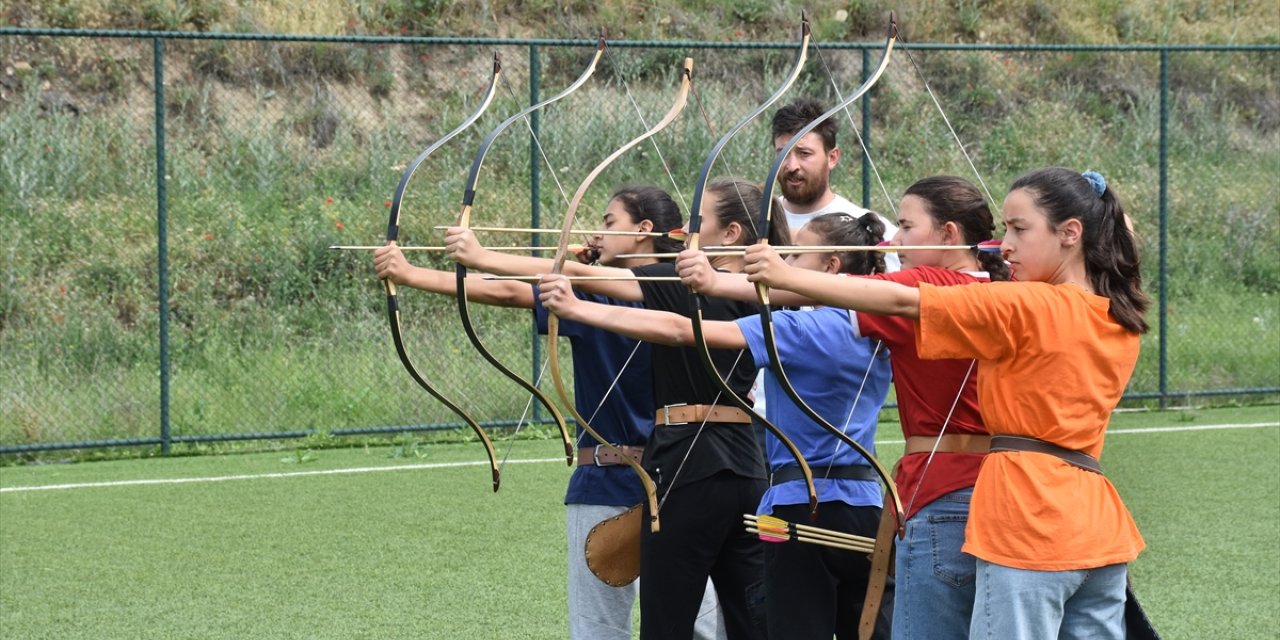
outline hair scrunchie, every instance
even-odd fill
[[[1100,174],[1094,171],[1087,171],[1081,174],[1084,179],[1089,183],[1098,197],[1102,197],[1107,188],[1107,184],[1105,178]]]

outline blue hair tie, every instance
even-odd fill
[[[1100,174],[1094,171],[1087,171],[1082,174],[1082,177],[1089,183],[1098,197],[1102,197],[1107,188],[1107,184],[1105,178]]]

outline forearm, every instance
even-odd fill
[[[659,344],[681,347],[694,345],[695,341],[691,320],[684,316],[670,312],[581,301],[560,313],[562,318],[590,325],[638,340]],[[703,323],[704,335],[710,348],[741,348],[745,346],[745,339],[735,323],[719,321],[715,322],[707,321]]]
[[[745,273],[735,273],[719,272],[711,289],[704,293],[709,296],[742,301],[753,302],[759,300],[755,284],[749,281]],[[815,304],[815,300],[791,291],[776,289],[771,289],[769,295],[771,304],[778,306],[811,306]]]
[[[644,298],[638,283],[624,279],[633,277],[631,270],[593,265],[585,265],[575,261],[566,261],[562,268],[563,274],[570,276],[607,277],[619,278],[619,280],[593,280],[574,283],[575,289],[598,294],[622,300],[640,301]],[[473,268],[488,273],[507,275],[525,275],[529,276],[552,273],[554,261],[549,258],[515,255],[507,253],[485,250],[473,263]]]
[[[515,281],[503,281],[485,280],[482,275],[469,274],[466,285],[467,297],[470,301],[482,304],[509,307],[532,308],[534,300],[532,288],[529,284]],[[438,294],[452,296],[456,295],[456,273],[419,267],[412,267],[402,285]]]
[[[775,283],[773,291],[784,290],[789,291],[824,305],[835,306],[873,314],[905,317],[917,320],[920,314],[920,298],[918,289],[895,282],[864,278],[842,276],[797,269],[792,269],[784,281]]]

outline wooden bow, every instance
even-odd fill
[[[680,87],[675,102],[664,117],[650,129],[613,152],[593,169],[580,185],[569,204],[563,223],[563,228],[553,263],[552,274],[561,274],[568,254],[568,242],[578,209],[590,185],[605,168],[630,149],[655,135],[674,121],[685,107],[691,84],[692,59],[686,58],[682,67]],[[637,462],[625,454],[607,439],[601,436],[577,410],[575,404],[569,397],[561,372],[556,341],[559,330],[559,318],[551,313],[548,317],[548,366],[557,392],[562,401],[569,409],[580,427],[602,445],[618,454],[636,473],[644,487],[649,506],[651,532],[656,533],[660,530],[659,514],[655,483],[645,469]]]
[[[467,268],[459,262],[455,268],[457,305],[464,329],[472,344],[483,357],[504,375],[524,388],[550,412],[562,436],[567,465],[573,465],[574,445],[563,416],[558,408],[533,383],[522,378],[499,361],[481,341],[471,320],[466,291]],[[531,113],[563,98],[578,89],[592,76],[605,49],[605,39],[601,37],[587,67],[573,83],[559,93],[522,110],[504,121],[488,135],[477,152],[468,176],[461,210],[456,225],[463,228],[469,227],[474,199],[481,169],[488,152],[497,137],[512,124]],[[550,352],[554,353],[554,345]]]
[[[757,282],[756,291],[758,296],[762,331],[771,369],[778,383],[794,404],[816,423],[863,456],[886,485],[887,492],[896,511],[897,528],[901,531],[903,524],[903,510],[896,486],[888,470],[868,451],[854,439],[812,409],[798,393],[787,377],[778,352],[772,322],[772,312],[767,284]],[[821,124],[869,91],[885,71],[897,37],[897,25],[891,13],[886,45],[878,68],[858,89],[795,133],[787,143],[778,151],[765,182],[760,206],[762,227],[757,233],[766,244],[774,203],[773,193],[782,164],[801,139]]]
[[[701,206],[712,167],[723,149],[740,130],[774,104],[796,81],[807,59],[811,35],[808,19],[802,15],[800,44],[791,70],[785,80],[768,99],[739,121],[719,140],[705,160],[694,189],[689,215],[689,235],[686,246],[690,249],[698,250],[701,218]],[[816,511],[818,500],[810,467],[797,447],[781,429],[755,411],[753,407],[732,390],[716,368],[707,345],[703,328],[702,296],[690,290],[691,314],[691,323],[698,353],[707,372],[720,389],[722,394],[762,424],[786,447],[802,471],[808,492],[811,510]]]
[[[473,417],[431,385],[417,369],[407,354],[402,335],[396,285],[389,279],[382,279],[386,292],[389,324],[394,344],[401,362],[415,382],[462,419],[477,435],[485,448],[491,468],[493,491],[498,491],[500,484],[500,473],[493,445],[489,436]],[[404,193],[417,168],[435,151],[478,120],[491,104],[501,73],[500,59],[495,54],[491,81],[478,108],[457,127],[433,143],[414,160],[403,173],[393,196],[386,236],[386,243],[395,242],[398,238],[400,216]]]

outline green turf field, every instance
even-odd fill
[[[0,638],[237,638],[559,638],[565,635],[564,539],[561,502],[568,469],[555,459],[558,443],[517,442],[504,469],[503,489],[492,495],[479,445],[431,445],[405,455],[403,449],[329,449],[302,456],[282,452],[0,468]],[[1102,461],[1139,523],[1149,547],[1133,566],[1134,585],[1165,638],[1274,638],[1280,618],[1280,406],[1247,408],[1116,415]],[[879,452],[890,462],[901,452],[895,425],[885,425]]]

